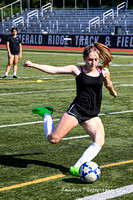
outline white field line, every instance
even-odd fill
[[[67,140],[78,139],[82,138],[91,137],[88,135],[81,135],[83,136],[78,136],[65,138],[62,138],[62,140]]]
[[[57,75],[53,74],[55,75],[50,76],[52,75],[48,75],[42,76],[44,75],[40,76],[33,76],[27,77],[29,76],[25,77],[18,77],[20,80],[20,78],[27,79],[35,78],[44,79],[54,79],[54,77],[70,76],[71,76],[73,75],[65,74],[55,74]],[[128,73],[129,72],[130,73],[131,72],[132,74],[133,70],[128,70],[130,71],[110,71],[111,74],[122,73]],[[25,67],[19,67],[19,69],[23,69]],[[8,74],[10,75],[7,76],[12,78],[12,75]],[[1,70],[6,68],[0,68]],[[0,80],[3,80],[3,78],[0,78]]]
[[[127,194],[129,194],[133,192],[133,185],[130,185],[126,186],[119,188],[109,190],[105,192],[100,193],[89,196],[87,196],[83,198],[75,199],[78,200],[105,200],[110,199],[121,196]]]
[[[133,84],[119,84],[121,85],[116,85],[113,87],[130,87],[131,86],[132,88]]]
[[[64,55],[73,56],[76,55],[76,56],[82,56],[82,51],[80,55],[79,53],[74,53],[74,54],[73,53],[66,53],[66,52],[63,53],[63,52],[41,52],[41,51],[38,51],[38,52],[36,51],[35,53],[34,51],[29,51],[29,52],[28,51],[23,51],[23,54],[31,54],[32,55],[32,54],[39,54],[40,55],[40,54],[43,54],[44,55],[44,54],[51,54],[51,53],[55,55],[63,55],[64,54]],[[0,52],[5,52],[6,53],[6,51],[0,51]],[[31,54],[31,53],[33,53]],[[130,56],[131,57],[131,56]]]
[[[127,58],[131,58],[131,57],[133,54],[129,55],[124,55],[125,54],[121,55],[113,55],[113,57],[119,57],[123,58],[125,56],[127,57],[125,58],[129,57]]]
[[[61,52],[53,52],[55,51],[50,52],[46,51],[48,52],[36,51],[28,51],[30,52],[26,51],[23,51],[23,54],[32,54],[30,53],[35,54],[40,54],[38,55],[43,54],[53,54],[58,55],[59,54],[64,55],[62,54],[67,55],[75,56],[73,55],[81,56],[82,56],[82,52],[80,53],[75,53],[74,51],[74,55],[73,53],[69,53],[63,52],[65,53]],[[117,54],[113,55],[113,57],[122,57],[123,59],[123,56],[126,56],[127,59],[127,57],[131,58],[132,53],[131,55],[123,55],[125,54],[121,55],[115,55]],[[6,51],[2,50],[0,52],[2,52],[6,53]]]
[[[133,112],[133,110],[130,110],[126,111],[122,111],[116,112],[104,113],[99,114],[99,116],[106,115],[113,115],[118,114],[131,113]]]
[[[27,94],[37,93],[41,93],[46,92],[44,93],[49,92],[59,92],[70,91],[77,90],[73,88],[74,89],[68,89],[54,90],[48,90],[36,91],[22,92],[10,93],[6,93],[0,94],[0,96],[9,95],[14,95]]]
[[[133,67],[133,63],[127,63],[123,64],[125,63],[118,64],[114,63],[111,63],[108,65],[112,67],[117,66],[127,66],[131,67],[129,66]],[[83,65],[86,63],[82,62],[81,62],[76,64]],[[102,63],[99,63],[99,65],[102,65]],[[127,72],[128,72],[128,71],[127,70]],[[131,70],[131,72],[132,72],[132,71]]]
[[[4,93],[0,94],[0,96],[3,96],[8,95],[6,96],[11,95],[15,95],[28,94],[37,93],[41,93],[46,92],[44,93],[49,92],[60,92],[69,91],[73,91],[77,89],[73,88],[72,89],[68,89],[54,90],[49,90],[35,91],[22,92],[10,93]],[[124,87],[131,86],[132,88],[133,84],[121,84],[119,85],[114,85],[114,87]],[[67,79],[63,79],[64,82],[64,80],[67,81]],[[74,79],[69,79],[72,80]]]
[[[65,53],[60,52],[62,53],[58,52],[32,52],[32,54],[40,54],[38,55],[43,54],[51,54],[51,53],[55,55],[63,55],[68,56],[66,55],[71,56],[80,56],[81,58],[82,54],[81,52],[81,54],[77,53],[72,54],[74,53],[69,53],[63,52]],[[31,54],[31,52],[24,52],[22,53],[27,53]],[[131,56],[130,55],[130,57],[131,57]]]
[[[27,79],[35,78],[43,80],[55,80],[54,77],[59,77],[63,76],[61,77],[70,76],[72,77],[72,75],[66,74],[67,75],[63,74],[65,75],[54,75],[53,77],[51,76],[45,76],[47,77],[42,76],[38,76],[24,77],[18,77],[18,79]],[[6,79],[10,80],[8,79],[12,80],[12,75],[8,75],[8,78]],[[70,81],[68,80],[74,80],[74,78],[72,79],[67,79],[69,78],[65,79],[66,80]],[[59,81],[64,81],[64,79],[60,79]],[[3,78],[0,78],[0,80],[3,80]],[[35,79],[34,82],[36,81]],[[24,80],[20,80],[22,81]]]
[[[35,78],[46,79],[44,78],[54,79],[54,77],[68,76],[73,76],[70,74],[55,74],[49,75],[51,74],[45,74],[45,76],[43,75],[36,76],[24,77],[17,77],[20,78],[25,78],[23,79],[28,78]],[[8,77],[12,77],[13,76],[9,74]],[[19,67],[19,69],[22,68],[22,69],[25,67]],[[1,79],[3,80],[3,78],[0,78]],[[1,67],[0,69],[2,69]],[[5,69],[4,67],[3,69]],[[126,71],[125,70],[125,72],[126,72]],[[127,72],[128,72],[128,71],[127,70]]]
[[[15,124],[5,125],[1,125],[0,128],[3,128],[17,126],[28,125],[32,124],[43,123],[43,121],[37,121],[35,122],[31,122],[23,123]],[[127,111],[113,112],[107,113],[103,113],[99,114],[99,116],[108,115],[124,114],[125,113],[132,113],[133,111],[133,110],[129,110]],[[57,121],[60,119],[55,119],[52,121]],[[81,136],[76,136],[79,137]],[[83,136],[86,137],[88,136]]]
[[[124,64],[114,64],[116,63],[112,64],[114,63],[110,64],[111,67],[116,66],[129,66],[133,67],[133,63],[126,64],[122,63]]]
[[[0,128],[12,127],[16,126],[29,125],[34,124],[43,123],[45,121],[35,121],[37,122],[33,122],[21,123],[15,124],[5,125],[1,125]],[[52,121],[58,121],[60,119],[55,119]]]
[[[109,73],[124,73],[133,72],[133,70],[128,70],[130,71],[112,71]]]

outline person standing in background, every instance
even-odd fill
[[[17,35],[18,32],[17,28],[13,27],[11,30],[12,35],[7,38],[7,43],[6,43],[8,54],[8,64],[6,68],[5,75],[1,78],[7,78],[7,77],[12,65],[13,65],[13,78],[17,78],[16,73],[17,75],[17,67],[18,59],[22,57],[22,47],[21,40]]]

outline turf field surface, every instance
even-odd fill
[[[132,147],[133,93],[133,65],[132,54],[127,55],[113,55],[113,59],[110,67],[111,79],[118,94],[118,97],[114,99],[104,87],[103,90],[103,98],[100,116],[104,124],[106,135],[106,141],[104,146],[99,154],[94,160],[101,168],[101,176],[99,180],[92,184],[85,184],[78,178],[73,177],[68,174],[69,167],[73,165],[86,149],[92,142],[91,138],[86,136],[86,132],[79,126],[73,129],[69,134],[65,136],[66,139],[55,145],[49,144],[46,139],[43,128],[43,119],[36,115],[32,114],[31,109],[37,106],[46,106],[50,105],[54,107],[53,117],[55,125],[60,117],[64,113],[75,96],[75,81],[73,77],[69,75],[50,75],[34,69],[23,68],[23,63],[27,60],[42,64],[48,64],[58,66],[73,64],[83,63],[82,56],[82,52],[66,53],[58,51],[54,52],[36,52],[31,50],[27,51],[23,51],[23,56],[18,65],[18,80],[12,78],[12,68],[7,79],[0,79],[0,85],[1,89],[0,98],[1,102],[0,107],[1,116],[0,127],[0,139],[1,143],[0,154],[0,174],[1,178],[0,187],[0,199],[28,199],[32,200],[39,199],[71,200],[90,196],[113,190],[120,188],[124,188],[133,184],[132,174],[133,166]],[[1,64],[0,68],[1,76],[3,76],[7,62],[7,53],[3,48],[0,51]],[[118,191],[118,196],[112,199],[133,199],[133,194],[132,192],[121,195]],[[40,80],[43,82],[36,82]]]

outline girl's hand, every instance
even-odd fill
[[[22,57],[21,53],[19,56],[19,59],[23,58]]]
[[[115,90],[114,92],[110,92],[111,95],[115,97],[117,97],[117,94]]]
[[[32,62],[28,60],[24,63],[24,65],[22,66],[27,67],[32,67]]]
[[[8,54],[9,56],[10,59],[12,56],[12,54],[11,53]]]

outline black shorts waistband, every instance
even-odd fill
[[[94,117],[97,117],[97,115],[95,116],[90,115],[86,116],[86,113],[85,116],[82,112],[82,115],[76,108],[75,104],[73,103],[72,102],[67,110],[67,112],[68,114],[73,116],[76,117],[80,125],[81,124],[85,122],[85,121],[89,120]]]

